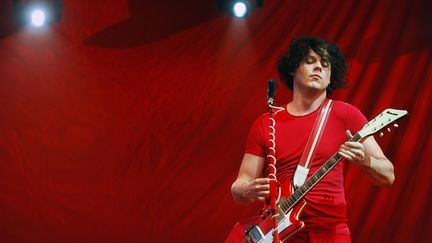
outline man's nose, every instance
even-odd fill
[[[321,72],[323,68],[321,64],[322,63],[318,61],[318,62],[315,63],[314,70],[315,71]]]

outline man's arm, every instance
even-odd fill
[[[240,167],[238,176],[236,180],[232,185],[231,190],[233,197],[235,201],[241,204],[247,204],[256,200],[264,201],[264,200],[269,194],[269,178],[261,178],[263,171],[265,160],[264,158],[251,154],[245,153]]]
[[[380,147],[372,136],[370,136],[361,143],[357,142],[346,142],[340,147],[339,154],[344,158],[360,166],[367,174],[375,185],[380,186],[388,186],[392,185],[395,179],[394,172],[394,168],[392,163],[386,157]],[[347,130],[346,134],[348,138],[352,138],[352,134]]]

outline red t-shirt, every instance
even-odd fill
[[[349,230],[347,226],[346,207],[344,188],[344,179],[343,175],[344,161],[340,161],[305,197],[307,204],[302,214],[301,219],[305,222],[307,231],[314,232],[325,232],[343,234],[349,234]],[[292,180],[295,171],[319,111],[319,107],[318,109],[304,116],[296,116],[289,114],[286,110],[273,115],[276,122],[275,128],[276,156],[277,180],[283,184],[287,180]],[[334,101],[330,115],[319,144],[316,149],[315,156],[309,172],[308,177],[312,175],[315,171],[338,151],[340,145],[347,141],[345,131],[349,129],[353,135],[365,125],[367,121],[363,114],[356,108],[349,104],[338,101]],[[270,123],[268,114],[263,114],[254,123],[250,129],[246,145],[245,152],[265,158],[268,153],[269,143],[269,128]],[[265,177],[267,172],[263,172]]]

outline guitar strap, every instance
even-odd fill
[[[304,183],[306,179],[317,148],[328,119],[331,109],[333,103],[331,99],[325,99],[320,109],[320,112],[316,119],[313,127],[307,142],[305,148],[298,165],[294,175],[294,179],[293,180],[295,188],[300,187]]]

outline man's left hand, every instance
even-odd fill
[[[340,155],[345,159],[358,165],[363,166],[368,166],[370,162],[367,158],[363,144],[359,142],[350,142],[348,141],[346,142],[340,146],[338,153]],[[349,141],[353,136],[349,130],[348,129],[345,133]]]

